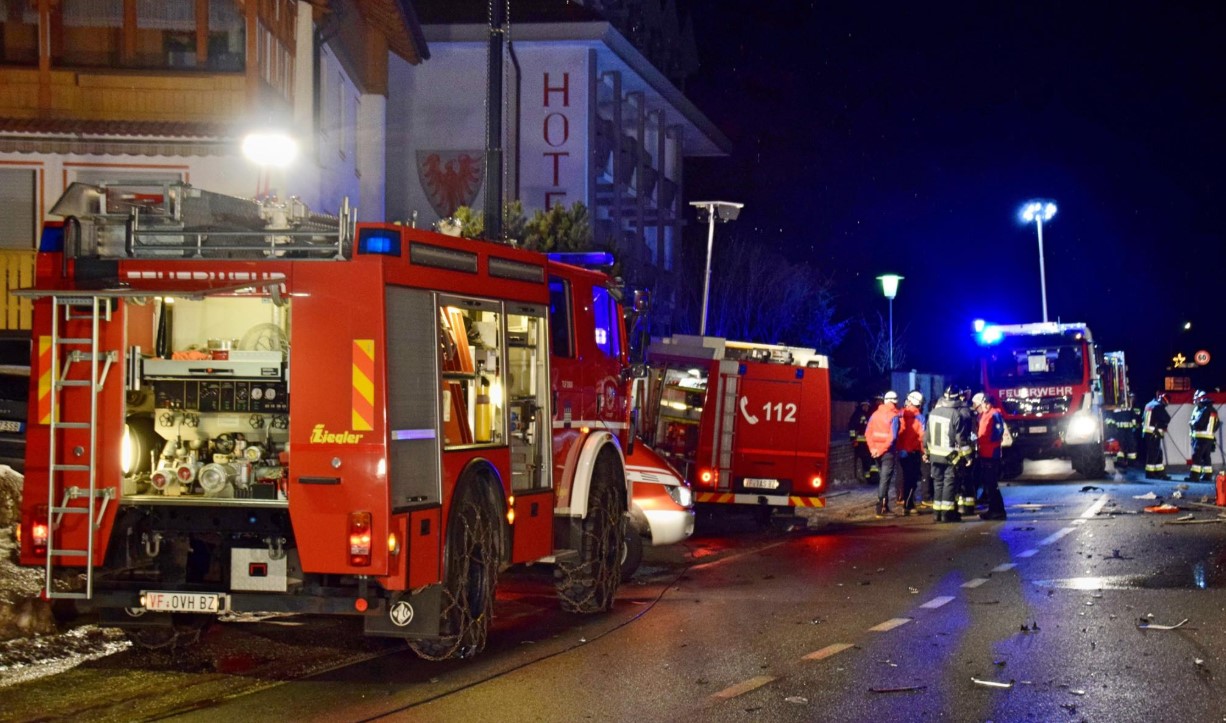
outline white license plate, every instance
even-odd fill
[[[745,478],[742,485],[746,488],[774,490],[778,488],[780,482],[776,479],[756,478]]]
[[[1049,429],[1045,426],[1032,426],[1028,429],[1030,433],[1035,434],[1046,433]]]
[[[141,596],[146,610],[164,612],[217,613],[224,611],[223,602],[225,595],[216,593],[171,592],[157,591],[144,591]]]
[[[18,433],[23,431],[23,423],[10,420],[0,420],[0,432],[9,432]]]

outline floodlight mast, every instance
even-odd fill
[[[708,226],[708,237],[700,327],[700,336],[705,336],[707,324],[708,312],[709,286],[711,273],[711,261],[713,249],[714,227],[717,219],[723,222],[736,220],[744,204],[735,202],[719,201],[696,201],[689,204],[699,209],[700,217],[705,212],[707,216]]]
[[[1051,201],[1034,200],[1026,203],[1022,208],[1020,214],[1022,221],[1028,224],[1032,222],[1036,224],[1038,242],[1042,306],[1042,319],[1045,324],[1048,320],[1048,316],[1045,281],[1045,270],[1043,240],[1043,223],[1052,219],[1058,210],[1055,203]]]

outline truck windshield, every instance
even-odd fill
[[[1050,345],[1042,346],[1016,345],[998,347],[989,353],[986,359],[988,381],[992,386],[1000,388],[1035,385],[1064,384],[1078,383],[1084,381],[1085,371],[1083,348],[1078,345]]]

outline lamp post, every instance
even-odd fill
[[[1045,324],[1048,320],[1045,281],[1045,270],[1043,246],[1043,223],[1052,219],[1056,213],[1057,207],[1053,201],[1043,200],[1033,200],[1026,203],[1021,209],[1020,216],[1023,222],[1028,224],[1032,222],[1036,224],[1038,242],[1042,305],[1042,319]]]
[[[689,204],[699,209],[699,221],[705,213],[708,224],[708,239],[705,270],[700,327],[700,336],[705,336],[707,323],[708,311],[709,285],[711,273],[711,260],[713,248],[714,230],[716,220],[727,222],[736,220],[744,204],[735,202],[717,201],[696,201]]]
[[[888,301],[889,315],[888,327],[889,351],[889,363],[891,371],[894,369],[894,349],[892,303],[897,293],[899,283],[904,277],[893,274],[887,274],[876,277],[881,283],[883,292]]]

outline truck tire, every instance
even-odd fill
[[[1088,480],[1095,480],[1103,478],[1105,474],[1105,457],[1100,445],[1092,444],[1081,446],[1075,449],[1072,456],[1072,463],[1074,470]]]
[[[630,580],[641,565],[644,551],[644,539],[641,533],[633,523],[627,520],[623,546],[623,553],[621,565],[621,581],[626,582]]]
[[[489,497],[484,481],[473,480],[462,486],[450,512],[445,550],[443,606],[440,616],[438,637],[410,640],[409,647],[420,657],[431,660],[472,657],[484,649],[492,615],[497,577],[501,562],[498,542],[499,518]]]
[[[625,487],[624,476],[618,455],[612,448],[606,448],[597,458],[589,493],[587,515],[581,524],[582,536],[577,559],[560,561],[555,568],[555,586],[563,609],[568,612],[587,613],[605,612],[611,608],[621,576],[621,564],[626,528],[624,493]]]

